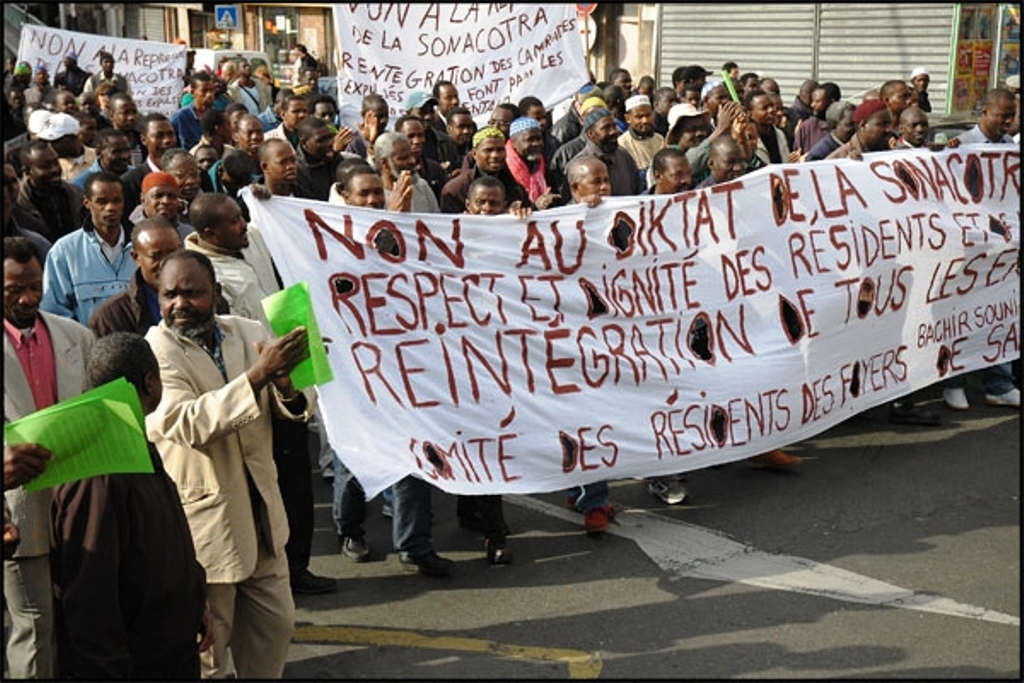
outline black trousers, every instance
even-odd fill
[[[486,538],[494,542],[504,542],[508,529],[504,519],[502,499],[501,495],[457,495],[457,516],[468,521],[475,518]]]
[[[314,500],[312,482],[312,468],[309,451],[309,431],[307,423],[275,418],[273,424],[273,454],[278,473],[278,483],[290,529],[289,539],[286,545],[286,553],[290,570],[293,575],[308,568],[314,529]]]

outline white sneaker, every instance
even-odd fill
[[[1009,407],[1014,408],[1020,408],[1020,389],[1013,388],[1009,391],[1000,395],[994,395],[986,394],[985,398],[988,405]]]
[[[945,388],[943,391],[943,397],[944,401],[948,407],[954,410],[963,411],[969,410],[969,405],[964,388]]]

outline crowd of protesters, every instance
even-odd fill
[[[957,138],[936,141],[929,133],[929,73],[924,69],[894,76],[855,103],[844,99],[841,83],[804,81],[788,106],[774,78],[727,63],[730,84],[700,66],[679,67],[668,84],[615,67],[605,81],[582,84],[564,115],[553,121],[541,92],[496,106],[485,126],[477,126],[453,82],[440,81],[398,103],[373,94],[363,97],[357,125],[340,125],[338,101],[318,89],[316,61],[298,45],[295,81],[283,86],[242,58],[187,75],[179,110],[170,116],[139,110],[111,55],[101,55],[99,73],[86,73],[71,53],[54,83],[44,67],[10,63],[4,82],[4,139],[14,145],[4,158],[5,420],[14,420],[122,376],[130,380],[143,406],[154,474],[101,476],[29,494],[22,486],[43,471],[52,454],[38,444],[5,445],[4,597],[12,619],[5,673],[17,678],[281,677],[294,624],[294,596],[336,591],[336,580],[309,572],[313,519],[312,462],[334,486],[333,516],[342,556],[358,562],[368,558],[365,494],[327,439],[314,391],[296,391],[287,375],[306,355],[305,329],[275,338],[259,301],[283,288],[274,261],[238,192],[248,186],[256,197],[289,196],[386,211],[525,215],[568,203],[598,204],[602,197],[678,193],[723,183],[770,164],[811,163],[894,149],[1019,141],[1019,81],[1016,76],[986,94],[978,125]],[[432,576],[449,576],[455,563],[437,554],[431,540],[431,484],[410,475],[387,491],[394,549],[404,569]],[[459,525],[481,535],[485,560],[497,565],[513,562],[500,496],[458,496]],[[587,533],[601,534],[615,513],[605,482],[568,492]],[[1008,363],[983,371],[986,403],[1019,409],[1019,380]],[[665,505],[691,499],[681,475],[649,478],[644,486]],[[939,415],[916,406],[911,395],[891,404],[890,419],[903,424],[938,425]],[[778,450],[748,458],[748,466],[792,468],[802,459]],[[944,387],[945,404],[956,411],[969,407],[964,385],[959,379]]]

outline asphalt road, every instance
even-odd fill
[[[1020,411],[985,406],[977,374],[968,378],[972,410],[958,414],[942,405],[938,386],[923,391],[923,405],[942,412],[942,427],[890,426],[885,408],[873,409],[789,450],[806,458],[795,470],[782,472],[752,469],[742,462],[689,474],[690,503],[664,507],[636,479],[612,483],[612,498],[621,510],[609,534],[597,540],[583,534],[580,516],[563,508],[561,493],[505,498],[515,562],[507,567],[488,566],[478,537],[457,527],[454,497],[435,490],[433,535],[437,552],[458,562],[454,577],[442,579],[403,573],[391,545],[389,521],[380,514],[380,499],[371,502],[367,530],[373,561],[357,565],[340,555],[330,520],[330,490],[316,474],[317,524],[312,570],[340,579],[339,593],[297,598],[298,626],[285,674],[287,678],[398,678],[481,679],[506,678],[1020,678]]]

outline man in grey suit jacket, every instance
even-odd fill
[[[3,246],[4,296],[4,420],[13,421],[58,402],[75,397],[83,392],[86,364],[93,342],[93,335],[86,327],[72,320],[38,311],[42,295],[43,261],[36,247],[24,237],[5,237]],[[11,617],[11,631],[6,650],[8,673],[12,678],[54,678],[53,603],[49,557],[49,491],[27,493],[22,486],[4,491],[4,504],[20,534],[20,542],[12,558],[4,560],[4,595]],[[5,461],[8,448],[5,443]]]

